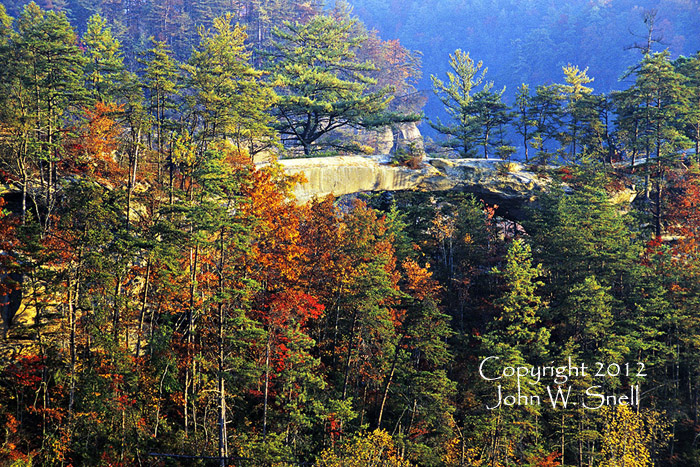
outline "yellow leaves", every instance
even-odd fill
[[[463,450],[462,442],[459,438],[455,437],[447,441],[444,446],[444,453],[442,457],[442,462],[445,467],[450,467],[469,466],[474,467],[487,466],[485,465],[491,466],[492,464],[489,460],[482,455],[482,450],[475,447],[465,447]],[[499,462],[495,465],[501,465]]]
[[[571,95],[572,100],[578,100],[584,95],[591,94],[593,90],[590,88],[583,85],[594,82],[594,79],[587,76],[588,67],[581,71],[578,66],[574,66],[568,63],[567,66],[562,67],[567,85],[563,86],[562,87],[565,92]]]
[[[442,242],[448,239],[452,239],[456,231],[456,222],[455,217],[438,213],[432,221],[433,226],[429,229],[429,233],[435,236],[438,241]]]
[[[471,235],[468,233],[467,232],[464,236],[463,240],[466,245],[469,245],[473,243],[473,239]]]
[[[230,140],[220,140],[211,143],[209,148],[220,153],[224,156],[224,160],[233,167],[237,167],[248,166],[252,164],[252,159],[247,150],[237,148]]]
[[[196,147],[188,131],[186,131],[182,134],[178,135],[173,147],[173,153],[172,157],[173,163],[192,169],[196,162]]]
[[[390,435],[385,430],[376,430],[370,433],[364,433],[357,436],[352,440],[342,445],[340,449],[335,450],[329,449],[323,451],[317,464],[318,467],[412,467],[411,463],[400,456]]]
[[[606,426],[602,441],[602,452],[603,460],[599,467],[643,467],[652,465],[652,446],[660,447],[670,439],[670,435],[668,431],[669,424],[662,414],[651,410],[638,413],[633,411],[629,406],[619,405],[614,408],[606,407],[602,409],[602,414],[605,420]]]

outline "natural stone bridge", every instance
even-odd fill
[[[428,158],[419,169],[391,165],[389,156],[339,156],[335,157],[296,159],[284,159],[279,161],[286,173],[291,174],[303,173],[307,182],[297,186],[294,191],[299,202],[306,202],[315,196],[320,197],[330,194],[338,196],[362,192],[393,191],[422,191],[431,192],[452,190],[473,193],[487,202],[499,205],[499,214],[512,219],[522,218],[524,206],[532,202],[538,194],[545,190],[551,181],[547,176],[526,171],[521,164],[496,160],[474,159],[450,159]]]

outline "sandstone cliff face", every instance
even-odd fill
[[[524,170],[520,164],[503,162],[499,160],[469,159],[427,159],[421,168],[415,170],[405,167],[390,165],[388,156],[340,156],[328,158],[288,159],[279,162],[288,174],[303,173],[308,182],[295,187],[295,195],[300,202],[306,202],[315,196],[322,197],[331,194],[338,196],[361,192],[392,191],[441,191],[454,190],[474,193],[489,203],[496,204],[510,213],[511,217],[519,217],[519,211],[548,186],[549,179]]]

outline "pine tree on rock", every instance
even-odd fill
[[[407,117],[386,112],[387,106],[392,98],[388,87],[375,91],[368,89],[375,81],[367,75],[375,65],[357,60],[357,51],[366,42],[366,36],[354,34],[357,20],[346,16],[317,15],[306,24],[288,23],[273,31],[275,38],[269,58],[272,81],[280,97],[274,111],[277,120],[276,128],[280,133],[285,144],[302,146],[305,156],[324,147],[352,150],[353,144],[330,141],[320,142],[321,138],[340,128],[372,128],[398,121],[405,121]]]
[[[450,66],[453,71],[447,73],[449,82],[445,83],[436,76],[431,75],[433,90],[443,104],[447,113],[454,122],[451,126],[443,124],[438,120],[430,125],[448,138],[443,144],[443,146],[455,149],[461,157],[472,157],[474,153],[479,131],[479,122],[473,111],[474,90],[483,83],[485,92],[492,88],[492,83],[484,82],[486,71],[482,62],[475,63],[468,53],[458,48],[454,54],[450,54]]]

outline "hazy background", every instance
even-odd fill
[[[634,43],[646,43],[647,26],[642,19],[647,11],[657,11],[653,34],[662,41],[653,45],[656,52],[669,48],[672,58],[700,51],[700,0],[347,0],[358,17],[371,29],[377,29],[384,40],[398,39],[405,47],[422,52],[423,74],[416,87],[429,97],[424,113],[431,119],[444,115],[441,105],[433,95],[430,82],[431,73],[443,78],[449,67],[449,54],[459,48],[469,52],[476,61],[481,60],[488,69],[487,79],[494,82],[494,89],[506,88],[504,99],[510,105],[520,83],[528,83],[533,91],[537,85],[563,82],[562,67],[570,63],[589,70],[587,74],[596,80],[591,84],[597,94],[628,87],[620,77],[643,56],[638,49],[629,49]],[[320,6],[323,0],[35,0],[42,8],[64,10],[79,34],[84,33],[88,16],[100,12],[119,38],[129,67],[135,67],[138,53],[150,46],[149,35],[168,41],[178,59],[185,61],[198,38],[197,26],[224,12],[231,12],[244,23],[246,12],[255,4],[265,4],[280,11],[277,21],[294,20]],[[0,0],[11,15],[18,17],[26,0]],[[421,128],[425,133],[432,134],[430,127],[424,123]],[[336,0],[325,0],[326,8],[332,7]]]
[[[533,90],[537,85],[563,82],[561,67],[570,63],[581,68],[589,67],[588,75],[595,79],[592,86],[597,93],[626,88],[628,84],[620,80],[627,69],[641,59],[641,51],[628,48],[636,42],[646,43],[647,27],[643,20],[644,12],[657,10],[653,33],[663,41],[654,45],[654,51],[669,49],[672,57],[693,54],[700,50],[700,0],[663,0],[651,1],[627,0],[350,0],[356,15],[371,28],[379,30],[383,39],[399,39],[404,46],[423,52],[423,75],[417,87],[425,91],[431,90],[430,75],[435,74],[444,79],[448,68],[449,54],[458,48],[468,51],[473,59],[483,61],[488,70],[487,78],[495,82],[494,90],[506,86],[505,101],[511,105],[517,86],[527,82]],[[426,116],[442,115],[441,104],[432,95],[425,109]]]

